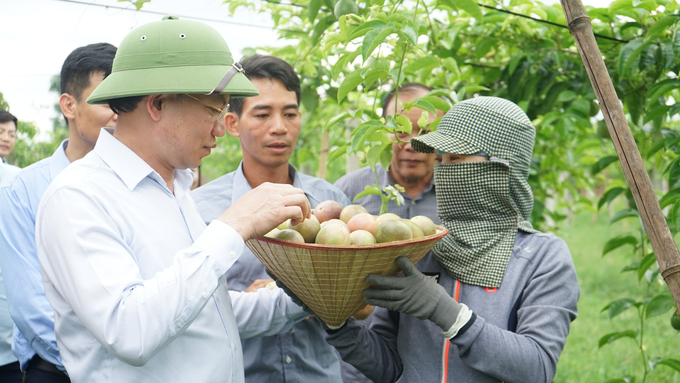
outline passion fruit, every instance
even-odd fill
[[[351,14],[358,14],[358,8],[354,0],[340,0],[335,4],[334,11],[334,16],[339,20],[341,16]]]

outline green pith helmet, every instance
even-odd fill
[[[203,23],[179,19],[175,16],[165,16],[163,20],[143,25],[131,31],[122,41],[116,53],[111,74],[95,89],[86,101],[91,104],[105,104],[112,99],[135,96],[143,96],[155,94],[209,94],[218,93],[229,94],[232,98],[254,96],[260,94],[246,77],[239,63],[235,63],[228,47],[221,35],[213,28]]]

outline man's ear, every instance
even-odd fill
[[[240,133],[237,126],[238,126],[239,119],[236,113],[234,112],[230,112],[225,115],[225,119],[226,129],[229,134],[235,137],[239,137]]]
[[[59,106],[63,115],[68,119],[66,120],[71,120],[75,119],[75,114],[77,106],[77,100],[71,95],[66,93],[62,93],[59,99]]]
[[[145,98],[143,102],[151,119],[155,121],[159,121],[161,117],[161,113],[166,106],[168,95],[164,94],[159,94],[155,95],[150,95]]]

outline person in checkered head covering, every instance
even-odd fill
[[[488,287],[499,287],[519,229],[532,234],[537,232],[527,220],[533,207],[533,194],[527,182],[535,135],[535,128],[524,112],[512,102],[497,97],[480,97],[458,103],[443,117],[436,132],[412,139],[412,146],[415,151],[426,153],[438,152],[441,156],[435,169],[435,183],[437,192],[438,214],[450,233],[434,247],[434,254],[452,276],[466,283]]]
[[[395,260],[405,276],[370,275],[365,279],[372,287],[364,291],[367,303],[376,306],[371,327],[366,329],[351,318],[338,330],[329,331],[327,341],[339,351],[343,359],[375,382],[469,382],[550,382],[555,376],[557,363],[569,332],[570,324],[577,316],[577,303],[580,291],[573,263],[567,246],[560,238],[534,230],[528,221],[533,205],[533,195],[527,181],[535,134],[535,129],[525,113],[512,102],[497,97],[480,97],[456,103],[442,119],[436,131],[411,139],[411,145],[415,151],[439,154],[434,174],[439,219],[450,232],[415,266],[403,255]]]

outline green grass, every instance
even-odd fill
[[[637,383],[642,382],[643,372],[643,361],[637,344],[630,338],[621,339],[598,349],[598,340],[607,333],[627,330],[639,330],[640,322],[636,309],[632,308],[610,320],[606,312],[601,312],[603,307],[614,300],[629,297],[637,301],[644,299],[647,285],[644,281],[638,282],[636,275],[630,272],[622,273],[622,269],[635,260],[629,245],[602,256],[602,248],[606,241],[614,236],[627,233],[639,236],[638,224],[631,219],[611,225],[603,208],[600,215],[585,213],[578,216],[558,234],[569,245],[575,265],[581,290],[578,306],[580,316],[573,322],[566,345],[559,362],[555,382],[601,382],[626,376],[635,376]],[[680,359],[680,334],[670,326],[671,310],[666,314],[646,320],[643,343],[648,357]],[[659,366],[647,376],[646,382],[680,382],[680,373],[665,366]],[[667,290],[665,283],[652,287],[654,294]]]

